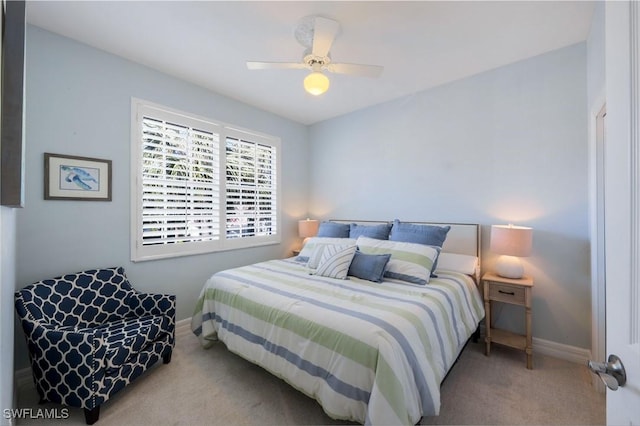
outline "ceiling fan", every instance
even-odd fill
[[[308,16],[301,19],[294,32],[296,39],[305,49],[302,62],[265,62],[247,61],[248,70],[285,69],[307,69],[312,71],[304,80],[304,88],[313,95],[322,95],[329,87],[329,79],[323,72],[327,72],[374,78],[379,77],[383,70],[383,66],[342,63],[333,63],[329,52],[334,40],[340,30],[340,24],[336,21],[318,16]]]

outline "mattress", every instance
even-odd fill
[[[440,405],[440,383],[484,315],[482,300],[473,279],[465,274],[441,271],[424,286],[393,280],[376,283],[352,277],[342,280],[311,275],[305,265],[289,259],[264,262],[216,273],[203,285],[190,326],[205,348],[222,340],[229,350],[262,367],[318,401],[330,417],[368,424],[416,424],[422,416],[439,414]]]

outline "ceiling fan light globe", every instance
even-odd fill
[[[327,91],[329,87],[330,83],[328,77],[321,72],[316,71],[309,74],[304,80],[304,87],[307,92],[315,96],[321,95]]]

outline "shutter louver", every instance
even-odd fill
[[[143,116],[142,123],[142,245],[172,244],[203,241],[214,241],[220,239],[219,170],[219,135],[209,132]]]
[[[239,138],[226,137],[226,238],[230,239],[273,235],[277,234],[277,198],[276,149],[272,146],[243,140]]]

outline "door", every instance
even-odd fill
[[[605,190],[606,310],[606,352],[620,357],[626,371],[626,384],[615,391],[607,390],[607,424],[612,425],[640,425],[640,86],[640,6],[637,1],[609,2],[605,5],[606,96],[607,105],[605,157]]]

